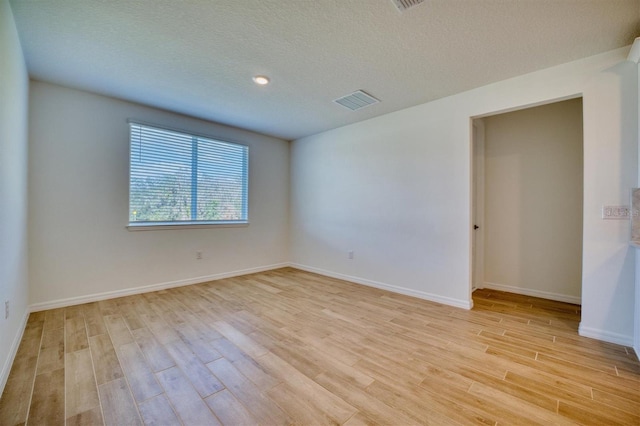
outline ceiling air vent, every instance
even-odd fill
[[[370,105],[375,104],[381,101],[377,99],[361,90],[359,90],[348,95],[334,100],[337,103],[353,111],[366,107]]]
[[[403,12],[410,8],[415,6],[424,2],[424,0],[392,0],[393,3],[397,8],[400,12]]]

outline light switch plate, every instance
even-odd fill
[[[607,220],[622,220],[629,219],[630,215],[630,206],[603,206],[602,211],[602,219]]]

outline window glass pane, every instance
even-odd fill
[[[247,184],[248,148],[244,146],[157,128],[131,123],[130,144],[130,199],[129,222],[184,222],[247,221]]]
[[[246,147],[227,144],[212,140],[200,139],[198,146],[198,185],[197,196],[198,220],[246,220],[246,212],[244,208],[244,183],[246,164]]]

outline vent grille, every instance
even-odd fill
[[[369,106],[373,104],[379,103],[381,101],[361,90],[359,90],[348,95],[334,100],[334,102],[340,105],[353,111]]]
[[[392,1],[396,7],[400,12],[404,12],[406,10],[424,2],[426,0],[392,0]]]

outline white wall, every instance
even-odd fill
[[[10,7],[6,0],[0,0],[0,7],[0,308],[0,386],[0,394],[4,388],[14,354],[21,337],[27,313],[28,297],[27,244],[27,121],[29,81],[21,48]],[[10,317],[5,320],[4,301],[10,301]]]
[[[32,80],[30,92],[29,157],[30,301],[37,309],[103,296],[141,290],[143,286],[197,282],[223,275],[272,267],[288,260],[289,142],[106,97]],[[250,148],[249,171],[249,227],[142,231],[127,231],[128,215],[128,118],[248,144]],[[203,260],[196,260],[195,251],[203,251]]]
[[[602,204],[628,204],[629,189],[637,183],[637,74],[633,64],[624,61],[628,47],[500,82],[408,109],[298,140],[292,143],[291,245],[292,261],[301,267],[351,279],[461,306],[470,306],[471,224],[471,118],[583,95],[584,137],[584,218],[582,308],[581,334],[631,345],[633,329],[634,254],[628,245],[629,225],[626,221],[601,221]],[[348,260],[346,254],[351,248],[355,253],[354,260]]]
[[[635,300],[634,323],[634,338],[633,347],[635,351],[637,357],[640,358],[640,249],[636,248],[636,269]]]
[[[634,348],[637,356],[640,357],[640,248],[637,247],[635,255],[636,262],[635,281],[635,301],[634,324]],[[637,103],[636,102],[638,116],[640,116],[640,66],[636,65],[638,78]],[[638,144],[640,148],[640,120],[638,120]],[[640,171],[639,169],[638,182],[638,187],[640,187]],[[638,161],[640,165],[640,156]]]
[[[575,303],[581,303],[582,271],[582,244],[583,168],[582,99],[574,99],[483,118],[485,132],[484,161],[484,221],[480,229],[484,234],[484,287]]]

